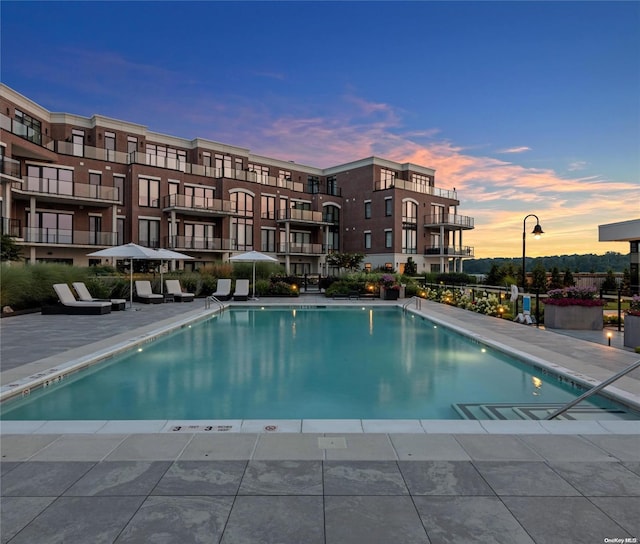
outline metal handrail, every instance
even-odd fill
[[[640,360],[633,363],[629,366],[603,382],[589,390],[582,395],[567,404],[545,418],[546,420],[550,420],[562,414],[583,400],[591,396],[612,383],[640,366]]]
[[[205,309],[209,309],[212,302],[218,304],[220,308],[221,311],[223,311],[225,307],[223,303],[213,295],[210,295],[205,298]]]
[[[407,311],[406,310],[411,303],[415,300],[416,308],[416,309],[421,310],[421,301],[422,301],[421,297],[415,296],[414,294],[408,301],[404,303],[402,307],[403,311]]]

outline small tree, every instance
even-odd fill
[[[491,267],[489,272],[486,278],[485,283],[488,285],[496,286],[501,285],[502,280],[504,276],[501,269],[497,264],[493,264]]]
[[[326,260],[329,265],[342,269],[354,271],[359,269],[364,258],[364,254],[356,253],[345,253],[335,252],[328,255]]]
[[[417,264],[413,261],[412,257],[408,257],[407,262],[405,265],[404,270],[404,274],[409,276],[413,276],[417,275]]]
[[[571,271],[568,267],[565,271],[563,281],[563,286],[566,287],[571,287],[575,285],[575,281],[572,273]]]
[[[532,288],[540,290],[542,292],[546,292],[547,286],[546,270],[543,265],[539,264],[534,267],[532,274]]]
[[[559,289],[563,287],[563,282],[558,267],[554,266],[551,273],[551,277],[549,283],[549,289]]]
[[[0,261],[4,262],[9,261],[19,261],[21,258],[21,248],[17,246],[13,238],[6,234],[2,234],[0,238]]]
[[[613,272],[610,268],[608,271],[604,281],[601,286],[601,289],[608,291],[617,291],[617,283]]]

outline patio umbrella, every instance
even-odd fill
[[[161,293],[163,293],[164,284],[163,281],[163,262],[166,260],[190,260],[195,259],[188,255],[182,253],[167,249],[159,248],[156,253],[160,254],[161,264],[160,270],[161,276]]]
[[[235,262],[253,262],[253,290],[252,288],[253,294],[252,298],[255,300],[255,281],[256,262],[271,262],[278,263],[279,261],[275,258],[257,251],[251,251],[231,257],[229,260]]]
[[[111,247],[88,254],[88,256],[95,257],[126,258],[132,260],[161,260],[162,258],[156,250],[135,244],[136,243],[131,243],[123,245]],[[130,269],[130,307],[132,307],[133,293],[133,265],[131,262]]]

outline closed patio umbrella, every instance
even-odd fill
[[[279,261],[275,258],[265,254],[259,252],[254,250],[252,251],[237,255],[230,258],[229,260],[235,262],[253,262],[253,286],[252,290],[253,294],[252,297],[255,301],[255,282],[256,262],[271,262],[278,263]]]

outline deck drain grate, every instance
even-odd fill
[[[345,437],[318,437],[318,444],[320,449],[347,449],[346,441]]]

